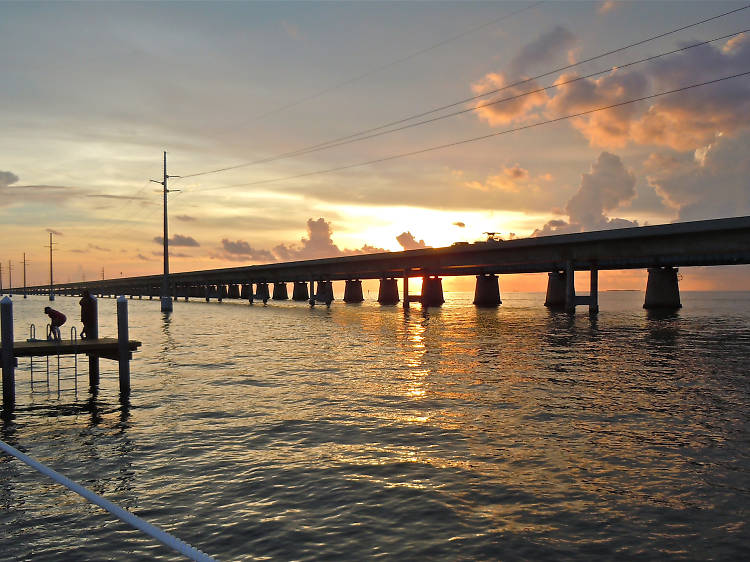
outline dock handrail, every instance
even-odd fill
[[[6,453],[20,460],[34,469],[107,511],[122,521],[143,532],[165,545],[198,562],[216,562],[216,559],[206,554],[178,538],[155,526],[108,500],[64,476],[29,456],[0,440],[0,448]]]

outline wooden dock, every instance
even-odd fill
[[[119,359],[118,338],[100,338],[94,339],[60,340],[59,342],[52,340],[16,341],[13,345],[13,357],[28,357],[62,355],[85,354],[91,356],[115,360]],[[139,341],[129,339],[128,344],[129,353],[135,351],[143,344]]]
[[[10,297],[5,297],[0,302],[0,362],[2,366],[3,414],[10,412],[15,406],[15,372],[19,357],[44,357],[82,354],[88,356],[89,386],[95,392],[99,384],[99,363],[101,358],[117,361],[120,392],[122,397],[130,393],[130,362],[133,353],[142,345],[140,341],[130,340],[128,334],[127,298],[121,296],[117,300],[117,338],[98,338],[98,306],[95,298],[92,303],[93,320],[86,332],[94,337],[85,339],[15,341],[13,334],[13,304]],[[58,377],[60,367],[58,362]]]

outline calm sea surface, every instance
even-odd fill
[[[19,359],[16,415],[1,426],[3,440],[221,560],[421,559],[462,560],[634,558],[735,560],[750,557],[750,293],[682,293],[684,308],[672,318],[650,318],[642,308],[642,292],[601,293],[601,313],[593,319],[582,306],[574,316],[546,311],[543,294],[504,294],[500,309],[476,310],[469,294],[449,294],[441,309],[382,307],[374,303],[309,307],[300,303],[178,302],[171,317],[160,314],[158,301],[129,300],[131,338],[144,341],[132,364],[132,394],[125,404],[119,400],[116,363],[104,360],[100,393],[88,393],[86,358],[81,358],[78,394],[69,379],[58,394],[55,370],[48,389],[42,367],[37,364],[31,388],[27,359]],[[177,555],[4,454],[0,458],[0,558],[12,560],[177,560]],[[26,339],[31,321],[43,334],[45,298],[14,299],[16,339]],[[99,299],[102,335],[115,335],[115,300]],[[54,306],[69,315],[69,323],[79,319],[78,299],[59,297]]]

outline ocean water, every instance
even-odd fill
[[[666,318],[647,315],[640,292],[601,293],[601,312],[592,318],[582,306],[575,315],[547,311],[542,294],[505,294],[499,309],[475,309],[468,294],[449,294],[443,308],[428,309],[335,303],[329,308],[289,302],[249,305],[245,302],[177,302],[172,315],[162,315],[157,300],[128,300],[131,337],[144,343],[132,362],[132,392],[128,400],[119,399],[116,363],[103,360],[99,394],[88,393],[86,358],[79,359],[78,392],[69,379],[58,385],[55,359],[48,388],[43,364],[37,364],[31,386],[28,359],[19,359],[16,412],[2,423],[2,439],[118,504],[221,560],[330,560],[405,559],[476,560],[629,558],[738,560],[750,557],[750,293],[682,293],[684,309]],[[181,557],[6,455],[0,455],[0,557],[9,560],[177,560]],[[31,321],[43,334],[45,298],[14,299],[16,339],[26,339]],[[101,335],[115,335],[115,300],[99,299]],[[78,299],[58,297],[54,306],[78,320]]]

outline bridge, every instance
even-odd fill
[[[443,304],[442,276],[476,276],[475,305],[496,306],[501,303],[498,274],[549,273],[546,306],[575,310],[575,305],[588,305],[591,312],[598,311],[598,272],[602,270],[649,269],[644,308],[678,308],[680,304],[677,267],[750,264],[750,217],[740,217],[510,240],[455,244],[449,247],[412,250],[176,273],[168,276],[172,297],[216,299],[284,300],[289,298],[287,283],[293,283],[292,300],[330,303],[333,299],[332,281],[345,281],[344,302],[362,302],[361,279],[380,279],[378,301],[383,304],[421,302],[423,307]],[[163,275],[135,277],[28,287],[29,294],[76,295],[86,289],[95,294],[157,297],[161,294]],[[585,297],[575,293],[575,273],[588,271],[591,291]],[[422,277],[421,295],[409,295],[409,278]],[[400,277],[403,281],[401,299],[397,282]],[[16,287],[12,292],[17,294],[22,291]]]

